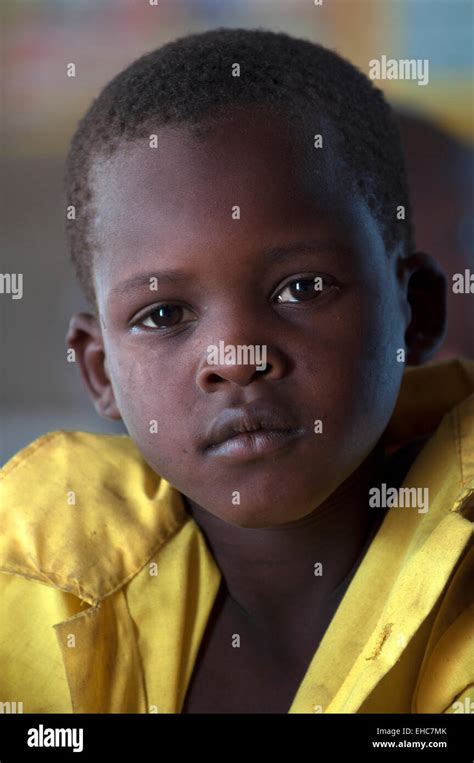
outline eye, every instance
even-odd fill
[[[195,315],[190,309],[178,304],[170,304],[157,305],[150,311],[137,319],[134,323],[135,326],[153,329],[164,330],[185,323],[184,319],[186,315],[191,316],[191,320],[195,320]]]
[[[334,281],[325,276],[316,276],[312,277],[302,277],[296,278],[289,282],[277,295],[275,300],[279,303],[297,303],[312,300],[310,299],[319,298],[323,292],[326,292],[339,288]]]

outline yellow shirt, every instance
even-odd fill
[[[130,437],[58,431],[42,436],[12,458],[2,471],[0,528],[0,703],[23,703],[24,713],[180,713],[201,641],[222,576],[195,521],[186,513],[179,492],[147,466]],[[429,511],[391,507],[369,547],[315,653],[288,712],[293,713],[474,712],[474,555],[471,536],[474,505],[474,362],[454,361],[435,366],[407,369],[388,433],[391,443],[402,443],[437,429],[415,461],[403,485],[429,488]]]

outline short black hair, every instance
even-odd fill
[[[378,223],[387,252],[401,241],[406,250],[413,247],[411,213],[404,159],[396,118],[380,90],[346,59],[318,44],[270,30],[217,28],[206,32],[185,36],[140,57],[111,80],[94,101],[80,122],[72,139],[66,163],[65,186],[67,204],[76,207],[76,220],[67,220],[66,229],[72,261],[79,281],[91,307],[96,310],[92,273],[94,246],[89,232],[94,208],[89,173],[95,157],[112,155],[122,141],[145,137],[164,124],[199,126],[218,115],[229,113],[233,107],[251,105],[268,107],[298,122],[303,115],[325,117],[337,131],[338,153],[355,187],[361,194]],[[397,208],[405,207],[405,219],[397,220]],[[241,76],[233,76],[232,68],[238,62]]]

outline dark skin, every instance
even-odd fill
[[[92,184],[96,207],[94,281],[99,315],[80,313],[72,317],[66,341],[73,348],[98,413],[106,418],[121,419],[149,465],[179,490],[187,509],[200,526],[222,574],[222,583],[207,629],[183,711],[286,712],[308,664],[382,516],[367,507],[367,490],[388,475],[381,438],[394,408],[405,364],[396,361],[399,348],[406,349],[406,363],[424,363],[439,345],[444,329],[444,278],[432,259],[426,254],[386,253],[377,224],[360,196],[347,192],[347,183],[329,146],[305,172],[295,145],[302,145],[276,120],[265,120],[251,112],[238,113],[232,124],[217,122],[206,137],[198,139],[185,127],[158,129],[159,150],[150,149],[144,140],[125,145],[112,158],[96,163]],[[304,434],[271,453],[237,462],[213,455],[202,448],[202,436],[221,411],[256,401],[281,408]],[[206,348],[221,341],[228,345],[267,345],[267,368],[263,372],[250,365],[208,365]],[[294,284],[322,276],[324,289],[302,294]],[[406,463],[389,478],[393,485],[401,481]],[[147,277],[141,285],[123,284],[141,273]],[[229,645],[234,632],[241,635],[241,650]],[[156,310],[161,304],[178,306],[165,314]],[[179,271],[179,280],[168,280],[164,271]],[[314,420],[323,421],[323,433],[314,433]],[[240,205],[240,220],[231,219],[233,206]],[[150,290],[150,277],[158,276],[158,291]],[[313,575],[316,562],[323,563],[323,576]],[[157,432],[150,433],[150,421],[157,421]],[[241,503],[231,501],[237,490]]]

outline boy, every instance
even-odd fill
[[[474,678],[471,622],[474,369],[467,361],[404,371],[425,362],[440,344],[445,327],[445,278],[433,260],[413,247],[408,194],[397,130],[383,95],[346,61],[317,45],[265,30],[215,30],[181,39],[139,59],[106,86],[78,127],[67,162],[68,205],[77,213],[68,226],[73,261],[92,310],[72,317],[67,337],[98,413],[106,418],[123,420],[130,437],[55,431],[34,442],[5,466],[4,531],[0,553],[2,603],[0,696],[3,700],[23,702],[24,712],[296,712],[456,712],[471,705]]]

